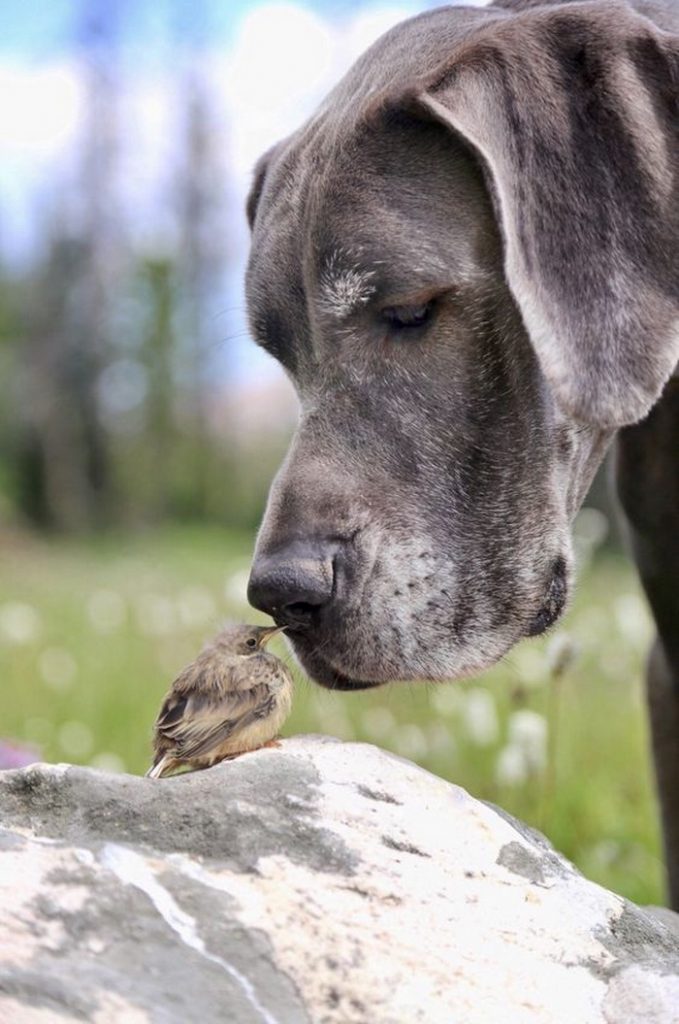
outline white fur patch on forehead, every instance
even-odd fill
[[[344,318],[361,306],[366,304],[375,290],[372,280],[375,271],[367,271],[350,264],[348,254],[334,251],[327,260],[320,277],[320,306],[323,312],[337,318]]]

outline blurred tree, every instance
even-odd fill
[[[47,229],[45,250],[37,266],[27,276],[25,341],[18,356],[22,400],[15,416],[19,430],[14,447],[20,508],[29,519],[42,525],[71,530],[99,527],[110,521],[113,514],[112,473],[108,441],[99,406],[101,375],[111,357],[110,316],[123,262],[121,221],[116,204],[117,86],[114,68],[116,7],[101,0],[86,0],[78,30],[80,61],[85,82],[85,114],[75,185],[71,191],[58,182],[52,202],[59,209]]]
[[[125,117],[127,48],[137,12],[126,0],[79,0],[72,34],[81,78],[82,117],[71,164],[52,179],[34,210],[42,245],[29,264],[9,271],[0,265],[0,521],[14,514],[36,526],[74,532],[171,518],[210,519],[251,527],[257,523],[284,441],[282,437],[249,436],[236,422],[243,409],[228,395],[228,338],[223,305],[234,222],[225,149],[226,129],[212,81],[209,56],[213,2],[168,0],[166,11],[175,10],[173,95],[166,93],[167,168],[171,187],[165,218],[169,228],[162,238],[145,236],[135,219],[140,209],[124,175],[134,130]]]
[[[74,238],[60,225],[49,242],[44,264],[35,271],[31,291],[41,299],[27,310],[27,340],[21,351],[21,405],[17,412],[17,422],[24,425],[17,451],[17,474],[22,511],[30,518],[42,525],[71,530],[89,527],[94,519],[93,495],[103,476],[103,445],[94,407],[93,384],[96,380],[91,355],[82,344],[79,283],[87,275],[88,247],[82,239]]]
[[[177,20],[178,48],[183,54],[183,69],[178,79],[178,104],[181,121],[180,162],[175,187],[180,233],[178,260],[179,290],[179,315],[182,397],[181,411],[189,441],[187,453],[191,463],[189,505],[187,512],[199,517],[206,515],[212,506],[215,481],[215,436],[210,424],[210,404],[214,389],[213,366],[219,345],[216,333],[218,298],[224,286],[228,252],[226,165],[223,149],[224,131],[220,125],[205,68],[205,42],[210,36],[207,5],[196,0],[189,11],[180,7]],[[225,377],[222,364],[219,377]]]
[[[69,326],[72,373],[68,382],[80,424],[80,473],[84,495],[84,518],[88,525],[100,526],[111,520],[112,510],[112,477],[108,441],[99,406],[102,373],[112,357],[111,305],[119,288],[124,260],[121,211],[117,196],[117,161],[119,149],[118,86],[116,67],[119,20],[122,12],[121,4],[102,0],[84,0],[81,27],[81,56],[86,82],[86,107],[80,169],[80,246],[82,258],[73,285],[78,298],[78,310]]]
[[[142,264],[141,273],[147,286],[146,321],[142,354],[149,369],[149,386],[147,398],[147,432],[153,467],[153,494],[150,501],[150,511],[153,519],[164,519],[173,512],[172,485],[172,454],[177,444],[177,432],[173,407],[174,392],[173,359],[176,342],[173,321],[176,271],[169,259],[157,257],[148,259]]]
[[[20,371],[20,346],[25,334],[25,320],[23,314],[25,303],[26,281],[23,275],[11,274],[6,267],[0,265],[0,381],[5,384],[0,390],[0,518],[4,518],[11,506],[31,503],[30,515],[32,520],[43,523],[45,516],[46,501],[41,486],[44,476],[41,469],[40,452],[31,436],[27,433],[21,420],[22,404],[18,399]],[[22,477],[17,471],[17,462],[24,464],[25,471]],[[23,491],[32,496],[26,501]]]

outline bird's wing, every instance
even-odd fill
[[[163,706],[156,727],[159,733],[174,744],[176,755],[183,759],[198,757],[206,753],[259,718],[264,718],[270,713],[275,698],[266,684],[259,684],[247,690],[234,691],[218,699],[196,692],[184,697],[174,698]]]
[[[162,704],[154,727],[157,734],[172,739],[172,728],[181,721],[190,702],[194,704],[199,698],[200,693],[219,695],[220,699],[226,700],[222,688],[210,676],[215,674],[214,667],[203,651],[197,659],[185,668],[174,681]]]
[[[188,701],[188,697],[182,696],[170,695],[164,702],[159,713],[156,723],[156,728],[160,733],[165,733],[173,726],[180,721],[183,715]]]

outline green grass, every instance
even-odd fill
[[[380,744],[467,788],[475,796],[495,802],[542,830],[589,877],[637,901],[660,903],[662,871],[643,696],[642,663],[652,629],[631,568],[621,559],[608,555],[582,576],[573,606],[556,635],[521,645],[502,664],[478,680],[444,686],[398,684],[368,693],[331,694],[301,679],[286,733],[321,732]],[[0,570],[0,669],[4,683],[0,735],[35,743],[45,760],[62,760],[141,772],[148,766],[150,729],[166,687],[213,629],[227,618],[264,621],[244,604],[244,586],[253,538],[212,528],[161,531],[88,542],[47,541],[25,536],[6,538]],[[559,644],[579,652],[565,672],[555,677],[551,667]],[[544,727],[548,734],[546,759],[541,748]],[[523,739],[508,739],[522,727]]]

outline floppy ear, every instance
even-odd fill
[[[504,236],[506,275],[546,378],[558,403],[576,419],[608,429],[637,421],[650,410],[679,360],[679,36],[667,34],[624,5],[583,2],[502,16],[481,27],[409,99],[471,143],[481,160]]]
[[[246,215],[250,231],[253,228],[268,169],[279,144],[276,144],[264,153],[257,162],[254,168],[252,182],[246,201]]]
[[[258,160],[254,169],[252,183],[247,197],[245,210],[248,224],[251,231],[253,227],[269,162],[269,151]]]

